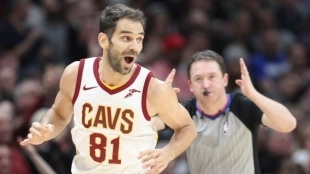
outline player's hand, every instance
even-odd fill
[[[172,85],[176,71],[177,70],[173,69],[172,70],[169,74],[165,80],[165,83],[169,85],[169,86],[173,86]],[[178,88],[173,88],[176,93],[180,92],[180,89]]]
[[[50,124],[42,124],[38,122],[34,122],[33,124],[32,122],[32,126],[29,130],[29,134],[26,136],[28,137],[19,143],[24,146],[25,145],[30,144],[37,145],[42,143],[47,140],[48,137],[52,134],[54,129],[54,125]]]
[[[36,152],[36,150],[34,146],[30,144],[25,145],[21,146],[25,151],[27,154],[32,155],[30,154],[35,154]],[[17,142],[20,143],[23,141],[22,137],[17,137]]]
[[[239,86],[242,93],[246,96],[251,99],[252,96],[257,92],[253,85],[246,66],[244,61],[243,58],[240,58],[239,64],[240,62],[241,75],[241,79],[238,79],[235,81],[238,86]]]
[[[150,170],[145,174],[158,174],[163,171],[171,160],[169,157],[167,152],[163,149],[151,149],[141,152],[138,158],[142,160],[144,170],[146,168],[150,168]]]

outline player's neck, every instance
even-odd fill
[[[101,59],[99,63],[99,67],[98,71],[100,80],[106,84],[110,86],[117,86],[125,84],[131,77],[136,68],[136,65],[133,66],[129,74],[125,75],[120,74],[120,73],[113,70],[113,69],[106,60],[102,59]]]

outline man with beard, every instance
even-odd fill
[[[73,140],[77,150],[72,166],[72,173],[148,173],[159,173],[166,167],[168,163],[184,151],[196,137],[196,132],[194,124],[185,108],[179,104],[174,90],[167,84],[155,78],[152,72],[134,63],[142,48],[144,36],[145,18],[141,11],[132,9],[124,5],[118,4],[104,8],[100,18],[100,32],[98,36],[99,45],[103,48],[103,56],[84,59],[69,65],[65,70],[60,81],[60,90],[53,105],[42,118],[40,122],[34,122],[26,139],[20,145],[33,144],[40,144],[57,136],[71,120],[73,114],[74,126],[71,131]],[[174,135],[169,144],[161,149],[155,149],[157,138],[157,132],[154,125],[157,116],[175,131]]]

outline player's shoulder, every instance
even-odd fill
[[[68,73],[77,72],[79,68],[83,68],[84,64],[89,61],[89,62],[93,62],[97,60],[96,59],[100,58],[98,57],[88,57],[90,58],[85,58],[78,60],[80,61],[75,61],[71,63],[65,68],[65,72],[67,71]]]
[[[78,72],[80,64],[80,61],[75,61],[66,66],[65,70],[64,71],[60,80],[60,88],[63,90],[68,91],[72,90],[72,86],[74,86],[76,83]],[[73,83],[74,85],[72,85]]]
[[[80,61],[75,61],[66,66],[66,67],[64,71],[63,76],[70,76],[74,75],[78,73],[78,70],[80,65]]]
[[[150,78],[147,89],[148,93],[147,91],[148,98],[151,98],[151,100],[158,100],[169,97],[174,97],[172,96],[176,94],[175,93],[172,87],[164,81],[157,78],[155,73],[148,69],[149,68],[143,67],[141,65],[141,69],[144,69],[145,73],[146,71],[149,76],[150,74]]]

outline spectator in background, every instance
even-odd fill
[[[306,174],[302,168],[301,167],[301,166],[295,163],[294,162],[293,160],[289,158],[284,158],[286,159],[281,160],[280,165],[276,171],[275,170],[275,174]]]
[[[162,45],[163,40],[166,35],[173,30],[174,25],[170,23],[174,22],[171,19],[170,14],[167,8],[163,2],[156,2],[149,4],[146,8],[146,15],[149,16],[148,25],[149,27],[146,28],[146,36],[144,42],[145,42],[144,47],[142,51],[142,54],[140,54],[137,61],[143,65],[145,66],[149,66],[155,62],[161,56],[163,52]]]
[[[14,128],[13,123],[14,111],[14,107],[12,103],[8,101],[1,101],[0,104],[0,144],[4,144],[8,145],[10,149],[11,159],[10,173],[15,174],[23,173],[24,174],[34,174],[35,170],[33,169],[31,164],[27,158],[25,157],[23,152],[20,147],[14,139],[13,134]]]
[[[56,174],[56,173],[52,168],[38,153],[33,145],[28,145],[26,146],[22,146],[23,151],[24,150],[28,157],[32,162],[37,170],[39,174]],[[21,140],[21,137],[20,136],[18,142],[22,141]]]
[[[0,104],[0,173],[7,174],[17,174],[21,173],[26,174],[56,174],[53,170],[44,160],[31,145],[26,147],[21,148],[18,144],[17,140],[14,140],[13,135],[13,129],[12,118],[14,114],[14,108],[11,102],[7,101],[1,101]],[[26,157],[25,153],[28,155]]]
[[[14,67],[6,66],[0,66],[0,93],[2,93],[4,99],[7,99],[12,101],[13,99],[14,88],[15,88],[18,78],[18,69],[12,68]]]
[[[15,133],[15,137],[19,136],[23,137],[27,135],[29,129],[29,125],[31,117],[37,109],[38,109],[42,106],[43,96],[43,91],[41,83],[38,80],[34,79],[25,79],[17,84],[14,93],[14,100],[16,107],[16,116],[14,116]]]
[[[269,95],[273,98],[288,106],[291,106],[298,101],[301,96],[303,91],[304,91],[305,86],[304,82],[305,83],[304,79],[300,78],[300,75],[294,72],[287,72],[276,79],[276,83],[277,88],[273,89],[271,93]]]
[[[12,159],[10,149],[8,145],[4,143],[0,143],[0,174],[9,174],[11,173],[10,170],[12,163]]]
[[[49,61],[45,59],[50,59],[56,62],[63,63],[69,63],[68,52],[68,42],[69,44],[68,38],[69,32],[68,27],[68,23],[66,23],[64,2],[59,0],[40,0],[40,3],[42,7],[42,11],[44,11],[44,18],[45,16],[44,22],[42,26],[42,28],[44,31],[44,36],[45,40],[48,44],[48,48],[46,48],[49,52],[47,56],[41,56],[40,58],[42,62]]]
[[[98,41],[97,34],[99,30],[97,22],[99,20],[97,16],[100,16],[100,12],[97,8],[95,1],[91,0],[87,1],[72,1],[68,7],[66,17],[68,20],[68,33],[69,33],[68,37],[69,41],[68,46],[69,61],[66,63],[68,64],[73,62],[87,57],[99,56],[101,51],[98,45]]]
[[[293,153],[296,148],[295,139],[292,133],[282,133],[275,131],[271,130],[269,131],[268,131],[266,148],[266,152],[262,153],[259,157],[261,172],[264,173],[274,173],[281,168],[282,164],[284,161],[283,160],[291,158],[291,157]],[[282,145],[285,144],[285,146]]]
[[[240,90],[238,86],[234,81],[240,78],[240,76],[239,59],[242,57],[247,65],[249,61],[248,59],[249,53],[247,49],[241,44],[231,44],[226,47],[225,48],[223,52],[223,56],[227,69],[227,74],[229,74],[228,83],[226,90],[229,92],[236,92]]]
[[[45,64],[44,71],[40,80],[41,84],[42,84],[43,96],[43,100],[44,100],[42,104],[43,107],[47,107],[52,105],[54,101],[54,97],[55,97],[59,89],[59,85],[58,82],[60,81],[61,75],[63,72],[65,68],[65,67],[63,64],[51,62],[49,62]]]
[[[20,77],[24,77],[30,75],[39,74],[38,59],[38,54],[40,50],[43,45],[42,35],[42,31],[36,28],[29,28],[26,24],[26,20],[28,15],[29,9],[29,0],[8,0],[9,8],[9,12],[7,20],[0,22],[0,49],[10,50],[17,58],[20,63]]]
[[[261,49],[255,52],[250,56],[250,60],[249,71],[254,84],[258,89],[269,96],[274,88],[273,80],[274,80],[282,75],[287,72],[289,67],[286,54],[279,49],[279,32],[275,29],[265,29],[261,34]]]
[[[288,30],[295,34],[298,33],[299,30],[302,22],[302,15],[301,10],[297,9],[299,8],[298,5],[299,2],[294,0],[285,0],[281,1],[278,1],[277,8],[276,6],[275,12],[276,22],[278,27],[283,29]]]
[[[310,173],[310,125],[308,120],[304,125],[303,129],[300,131],[303,131],[301,136],[298,136],[298,137],[300,141],[300,145],[298,149],[293,153],[292,158],[295,163],[300,165],[304,170],[307,174]]]
[[[186,39],[185,38],[182,34],[178,33],[173,33],[166,36],[163,41],[163,53],[159,59],[158,59],[151,65],[148,68],[155,73],[155,76],[159,79],[164,80],[166,76],[170,73],[171,69],[174,68],[178,71],[176,71],[176,76],[178,77],[174,82],[173,86],[178,86],[182,91],[182,95],[178,95],[178,97],[179,101],[183,101],[187,98],[192,96],[187,86],[187,81],[186,70],[183,66],[182,61],[182,52],[184,48],[186,43]]]
[[[294,42],[288,47],[287,52],[287,57],[289,65],[289,70],[292,72],[297,73],[298,76],[302,79],[303,79],[303,86],[308,85],[309,85],[310,81],[310,66],[309,68],[310,63],[307,52],[305,45],[302,44],[298,42]]]

